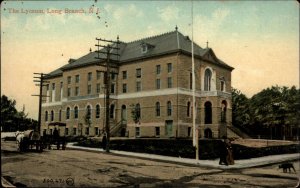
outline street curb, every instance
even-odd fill
[[[157,155],[153,154],[141,153],[137,153],[124,151],[112,150],[108,153],[102,149],[98,148],[93,148],[77,146],[74,146],[74,143],[68,143],[65,149],[77,150],[81,150],[90,152],[94,152],[98,153],[99,152],[112,155],[125,156],[133,157],[135,158],[146,159],[155,161],[172,163],[185,165],[190,166],[196,166],[208,168],[212,168],[226,170],[230,170],[248,168],[256,167],[275,164],[282,163],[282,162],[300,160],[300,153],[292,154],[275,155],[256,158],[246,159],[240,160],[236,160],[234,165],[225,166],[218,164],[219,160],[218,159],[212,160],[199,160],[184,158]]]

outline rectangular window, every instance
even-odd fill
[[[80,77],[81,76],[77,75],[75,77],[75,83],[79,83],[80,79]]]
[[[88,81],[91,81],[92,79],[92,72],[89,72],[88,75]]]
[[[67,83],[70,84],[71,84],[71,76],[68,76],[67,79]]]
[[[123,79],[127,79],[127,71],[122,71],[122,77]]]
[[[103,84],[106,85],[107,83],[107,74],[108,73],[104,72]]]
[[[161,65],[156,65],[156,73],[157,75],[161,73]]]
[[[160,135],[160,127],[155,127],[155,136],[159,137]]]
[[[168,88],[172,88],[172,77],[168,77],[167,83],[169,84],[167,84]]]
[[[137,69],[136,70],[136,78],[141,78],[141,68]]]
[[[68,88],[67,92],[67,96],[70,97],[71,95],[71,88]]]
[[[73,128],[73,135],[76,135],[77,133],[77,132],[76,128]]]
[[[168,73],[171,73],[172,71],[172,63],[168,63],[167,66],[168,67],[167,70],[168,68]]]
[[[127,84],[123,84],[123,88],[121,89],[123,89],[123,93],[127,93]]]
[[[95,135],[98,135],[98,129],[99,131],[98,127],[95,127]]]
[[[225,82],[223,81],[221,81],[221,91],[225,91]]]
[[[116,78],[116,74],[115,73],[111,73],[111,80],[115,80]]]
[[[52,90],[55,90],[55,83],[52,83]]]
[[[142,82],[138,81],[136,83],[136,90],[137,92],[141,91],[141,83]]]
[[[61,121],[62,117],[61,119],[62,115],[62,111],[60,110],[59,110],[59,121]]]
[[[161,84],[160,79],[156,79],[156,89],[160,89],[161,88]]]
[[[63,86],[63,82],[60,82],[60,87],[62,90]]]
[[[101,87],[100,83],[97,83],[96,88],[96,93],[100,93],[100,87]]]
[[[89,135],[89,127],[86,127],[86,129],[85,134],[88,135]]]
[[[87,90],[87,94],[91,94],[92,88],[91,90],[91,85],[89,83]]]
[[[65,130],[65,135],[67,136],[69,133],[69,131],[67,127]]]
[[[98,81],[101,77],[101,72],[99,71],[97,71],[97,79]]]
[[[46,90],[49,91],[49,84],[46,85]]]
[[[191,135],[191,127],[188,127],[188,137],[192,136]]]
[[[192,80],[193,82],[192,77],[192,73],[190,73],[190,89],[194,89],[192,87]]]
[[[138,137],[140,136],[140,127],[136,127],[135,130],[135,136]]]
[[[115,84],[111,84],[111,93],[114,94],[115,92]]]
[[[75,96],[78,96],[79,94],[79,87],[75,87]]]

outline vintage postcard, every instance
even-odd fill
[[[70,1],[26,1],[8,0],[1,2],[1,182],[3,187],[295,187],[299,186],[300,159],[299,133],[300,116],[299,63],[299,3],[293,0],[287,1],[170,1],[131,1],[78,0]]]

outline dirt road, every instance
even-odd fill
[[[21,154],[17,152],[15,142],[1,142],[1,149],[2,175],[8,179],[16,185],[32,187],[116,187],[120,186],[137,187],[273,187],[294,187],[298,182],[297,178],[299,173],[299,161],[294,163],[297,173],[284,173],[278,169],[278,165],[273,165],[264,167],[227,171],[216,169],[211,169],[153,161],[99,153],[73,150],[46,150],[41,153],[30,152]]]

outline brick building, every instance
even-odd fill
[[[123,42],[119,44],[120,50],[113,52],[121,54],[117,62],[117,57],[112,57],[112,69],[116,74],[112,74],[110,110],[110,117],[111,135],[116,136],[143,137],[192,137],[192,107],[192,73],[191,40],[177,30],[159,35],[130,42]],[[67,127],[60,130],[60,134],[71,135],[84,135],[93,136],[101,134],[105,125],[105,94],[104,75],[105,67],[99,65],[100,60],[95,58],[99,53],[91,52],[77,59],[70,59],[67,64],[47,75],[48,86],[43,89],[44,94],[50,96],[42,105],[42,124],[41,131],[49,133],[53,131],[53,127],[48,125],[52,122],[58,122],[65,123]],[[194,42],[194,51],[196,87],[196,124],[199,128],[199,136],[218,138],[227,134],[228,126],[230,127],[232,119],[231,104],[231,72],[233,68],[217,58],[211,48],[202,48]],[[133,120],[132,115],[136,117],[137,121]]]

